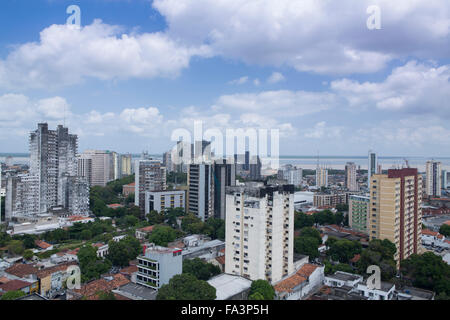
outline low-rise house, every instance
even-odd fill
[[[401,289],[397,289],[397,300],[434,300],[435,294],[434,292],[427,290],[407,286]]]
[[[157,290],[153,289],[134,283],[130,282],[112,291],[116,296],[120,296],[130,300],[156,300]]]
[[[53,245],[50,244],[44,241],[40,240],[35,240],[35,245],[42,251],[46,251],[53,250]]]
[[[153,231],[154,226],[147,226],[142,228],[136,229],[135,234],[136,239],[141,240],[142,240],[146,239],[149,234]]]
[[[26,294],[38,293],[39,287],[38,281],[27,281],[18,279],[14,279],[14,280],[7,281],[6,283],[0,285],[0,295],[2,295],[10,291],[22,291]]]
[[[322,285],[324,277],[324,266],[315,265],[313,264],[306,263],[293,274],[283,279],[275,284],[274,287],[277,299],[284,300],[300,300],[306,297],[320,288]]]
[[[130,282],[125,276],[119,273],[112,276],[107,276],[97,280],[94,280],[81,286],[81,288],[79,289],[66,290],[66,294],[67,300],[78,300],[82,299],[93,300],[98,300],[99,298],[98,294],[101,292],[111,292],[116,289]]]
[[[216,289],[216,300],[246,300],[248,297],[252,282],[251,280],[244,278],[240,276],[227,274],[221,274],[214,277],[207,281],[208,283]]]
[[[131,194],[134,194],[135,192],[135,184],[134,182],[126,185],[124,185],[122,187],[122,194],[126,197],[127,197]]]
[[[427,229],[423,229],[422,232],[422,244],[425,246],[439,247],[445,249],[450,248],[450,244],[446,242],[446,237],[438,232],[437,232]]]
[[[73,265],[78,265],[74,261],[69,263],[63,264],[48,268],[45,268],[37,272],[37,276],[39,280],[40,284],[40,295],[50,299],[60,293],[64,289],[64,284],[68,277],[67,269]]]
[[[109,251],[109,245],[104,243],[95,243],[91,245],[97,249],[97,256],[101,258],[104,258],[108,255]]]
[[[119,208],[123,208],[125,206],[121,204],[110,204],[106,206],[109,208],[115,210]]]

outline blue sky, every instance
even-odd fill
[[[310,155],[319,152],[324,155],[363,155],[372,148],[382,155],[429,156],[450,156],[449,100],[450,54],[450,5],[444,0],[431,1],[343,0],[338,3],[322,0],[215,0],[91,0],[87,1],[39,0],[4,0],[0,4],[0,152],[27,152],[27,133],[35,128],[37,122],[46,121],[52,126],[65,121],[71,131],[78,134],[80,150],[95,148],[137,153],[143,150],[158,154],[172,148],[171,134],[176,127],[192,130],[193,120],[203,120],[205,128],[217,128],[223,131],[230,128],[264,128],[281,130],[280,153],[286,155]],[[81,29],[66,27],[66,8],[74,3],[81,8]],[[368,7],[374,3],[380,8],[381,30],[369,30],[366,25]]]

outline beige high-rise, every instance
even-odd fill
[[[388,239],[396,245],[397,251],[395,256],[398,268],[401,261],[408,258],[412,253],[420,253],[421,249],[422,217],[421,205],[422,201],[422,178],[418,173],[417,169],[409,168],[388,170],[388,174],[376,174],[371,177],[370,186],[370,213],[368,217],[368,228],[370,239]]]

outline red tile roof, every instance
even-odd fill
[[[220,257],[216,257],[215,259],[219,264],[224,265],[225,265],[225,256],[218,256]]]
[[[5,272],[16,276],[22,278],[26,277],[29,275],[37,274],[38,268],[28,264],[23,264],[19,263],[12,266],[5,270]]]
[[[274,286],[275,291],[280,292],[292,292],[294,289],[296,287],[308,279],[309,277],[319,266],[310,264],[304,264],[296,273],[288,278],[285,279],[278,283]]]
[[[38,271],[37,275],[39,279],[42,279],[47,277],[50,275],[59,271],[66,271],[69,266],[73,265],[77,265],[77,263],[75,262],[70,262],[68,263],[67,263],[51,267],[43,269]]]
[[[430,236],[435,236],[436,238],[439,234],[440,233],[427,229],[422,229],[422,234]]]
[[[76,289],[73,291],[84,296],[89,300],[98,300],[97,293],[100,291],[109,292],[117,288],[130,282],[125,276],[119,273],[119,274],[114,275],[114,279],[110,281],[103,279],[95,280],[84,285],[80,289]]]
[[[47,243],[47,242],[39,240],[35,240],[35,245],[39,247],[44,250],[49,248],[53,246],[52,245]]]
[[[19,280],[12,280],[0,285],[0,289],[7,292],[10,291],[16,291],[27,287],[31,285],[31,283],[25,281]]]
[[[3,284],[12,280],[8,279],[10,278],[5,277],[0,277],[0,284]]]
[[[359,261],[361,257],[361,256],[360,254],[356,254],[350,261],[350,262],[355,263]]]
[[[445,222],[444,223],[444,224],[449,225],[450,225],[450,220],[449,220]]]
[[[139,231],[144,232],[152,232],[154,227],[153,225],[151,226],[149,226],[138,229]]]
[[[120,270],[120,273],[124,274],[129,275],[138,271],[138,269],[137,265],[132,265],[127,267],[126,267]]]

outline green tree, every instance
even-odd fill
[[[248,300],[265,300],[263,295],[261,293],[257,292],[254,293],[248,296]]]
[[[119,266],[121,267],[128,266],[130,261],[135,259],[138,256],[142,249],[140,243],[137,239],[133,237],[128,236],[118,242],[111,240],[109,243],[109,247],[108,258],[114,266]]]
[[[388,281],[392,279],[396,273],[396,263],[394,257],[396,250],[395,244],[386,239],[384,240],[375,239],[370,241],[367,249],[362,251],[360,259],[356,265],[359,273],[365,275],[367,270],[368,266],[372,265],[376,265],[380,267],[381,273],[381,277],[383,281]]]
[[[314,237],[303,237],[301,236],[294,239],[294,248],[295,252],[300,254],[307,255],[308,255],[310,260],[313,260],[319,257],[319,253],[318,248],[320,244],[320,242]]]
[[[357,254],[361,253],[362,249],[360,242],[356,241],[352,241],[345,239],[333,241],[328,250],[327,253],[331,258],[332,260],[341,262],[342,263],[348,263],[350,259],[351,259]]]
[[[21,297],[26,295],[23,291],[19,290],[17,291],[11,291],[7,292],[1,296],[1,300],[15,300]]]
[[[162,286],[159,290],[156,299],[159,300],[214,300],[216,297],[216,289],[209,284],[205,281],[199,280],[189,273],[184,273],[179,275],[176,275],[170,280],[168,284]]]
[[[156,211],[152,210],[146,217],[150,225],[162,224],[165,220],[165,218],[164,214],[160,214]]]
[[[445,237],[449,237],[450,235],[450,225],[444,224],[440,226],[439,233],[445,236]]]
[[[264,280],[257,280],[252,282],[249,294],[249,298],[251,297],[255,298],[255,294],[258,294],[262,296],[264,300],[273,300],[275,296],[275,291],[274,289],[268,281]]]
[[[30,260],[32,259],[34,255],[32,250],[28,249],[26,250],[25,250],[23,254],[23,258],[26,260]]]
[[[209,218],[206,222],[207,229],[211,232],[208,235],[213,239],[219,239],[224,240],[225,238],[225,221],[221,219],[215,218]]]
[[[82,281],[85,282],[94,279],[99,279],[100,275],[109,271],[112,265],[110,261],[107,259],[104,260],[98,257],[97,256],[96,249],[90,245],[84,245],[79,251],[77,255],[82,275]]]
[[[300,230],[300,236],[303,237],[311,237],[317,239],[320,245],[322,242],[322,238],[319,231],[317,229],[310,227],[305,227]]]
[[[183,273],[189,273],[193,275],[200,280],[208,280],[214,276],[222,273],[219,267],[210,263],[205,262],[198,258],[191,259],[193,260],[187,259],[183,260]]]
[[[97,294],[99,300],[116,300],[114,293],[110,292],[103,291],[99,291],[95,294]]]
[[[302,212],[296,212],[294,216],[294,227],[297,231],[297,229],[301,229],[305,227],[312,227],[314,224],[314,217],[310,215],[308,215]]]
[[[23,242],[19,240],[11,240],[7,246],[8,254],[12,255],[12,256],[24,254],[23,253],[25,249],[24,248]]]
[[[153,243],[160,246],[167,246],[169,242],[171,242],[175,240],[177,236],[177,235],[176,231],[172,228],[168,226],[158,225],[159,226],[155,226],[151,234],[149,235],[148,240]]]

